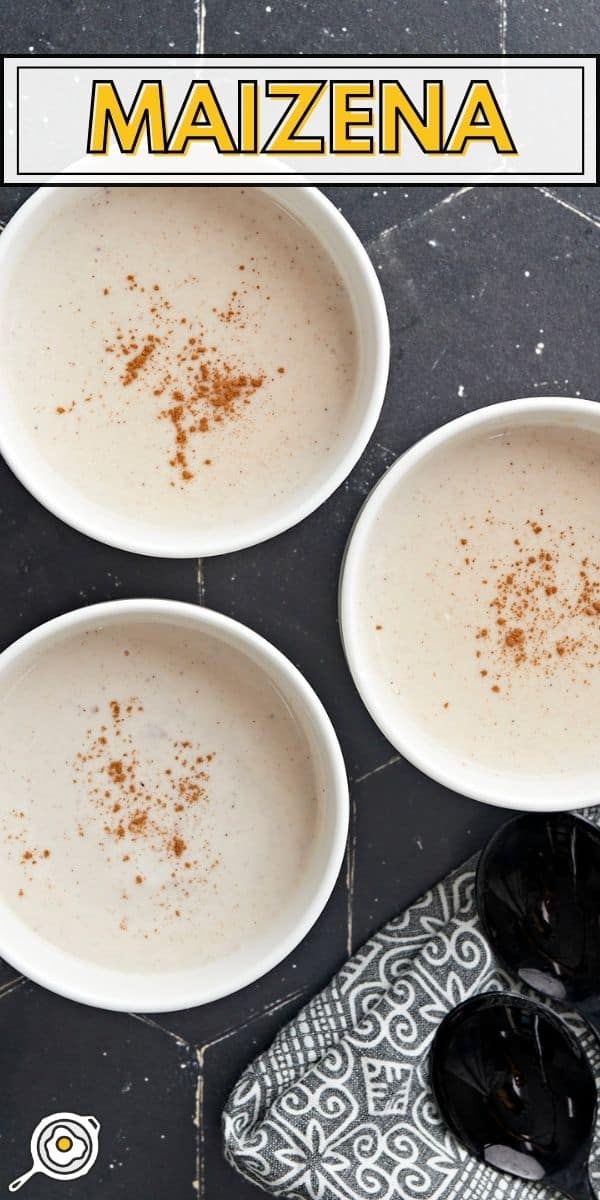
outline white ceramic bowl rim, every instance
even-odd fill
[[[459,768],[439,743],[428,743],[426,752],[415,746],[409,729],[388,720],[384,698],[365,672],[356,617],[355,599],[362,568],[363,555],[374,523],[386,500],[402,478],[430,453],[453,438],[490,423],[508,424],[516,417],[520,423],[554,423],[559,416],[572,427],[596,425],[600,435],[600,404],[594,401],[563,397],[532,397],[498,403],[467,413],[441,426],[409,448],[387,471],[371,491],[357,517],[347,544],[340,577],[339,594],[339,614],[341,635],[345,654],[354,682],[371,717],[392,745],[403,757],[436,782],[462,795],[496,806],[527,811],[557,811],[584,808],[600,802],[600,770],[591,787],[580,787],[577,776],[572,782],[574,795],[566,795],[566,787],[553,795],[549,789],[541,797],[524,775],[513,787],[508,784],[508,776],[477,769],[472,776]]]
[[[224,961],[222,976],[219,963],[170,972],[125,972],[106,968],[66,952],[35,933],[6,902],[0,899],[0,955],[33,981],[72,1000],[114,1011],[167,1012],[204,1004],[236,992],[266,974],[294,950],[320,916],[333,890],[345,853],[349,815],[348,783],[343,757],[333,726],[319,698],[299,670],[274,646],[245,625],[215,611],[184,602],[144,599],[111,601],[71,611],[42,624],[10,645],[0,656],[0,688],[6,671],[23,655],[65,633],[125,617],[196,624],[199,631],[221,637],[247,655],[274,680],[279,676],[297,707],[297,715],[310,725],[321,759],[328,791],[324,801],[329,820],[320,861],[320,876],[303,911],[265,953],[236,967],[234,954]],[[202,975],[213,977],[207,985]]]
[[[383,293],[374,268],[361,241],[333,203],[315,187],[303,182],[300,175],[297,183],[276,185],[256,185],[283,205],[313,233],[329,255],[345,284],[353,306],[361,353],[357,376],[353,411],[360,412],[360,419],[353,418],[353,435],[340,442],[339,452],[331,461],[330,470],[304,494],[273,506],[270,512],[242,529],[230,529],[221,535],[215,532],[176,535],[153,528],[149,522],[129,526],[127,514],[120,518],[81,497],[78,504],[76,491],[53,472],[42,482],[24,443],[11,436],[7,423],[7,407],[0,395],[0,452],[21,482],[40,503],[71,527],[103,543],[131,552],[160,557],[195,558],[233,552],[272,538],[297,524],[325,502],[350,473],[370,441],[382,408],[388,376],[390,348],[389,327]],[[48,202],[65,188],[64,182],[41,187],[18,209],[0,236],[0,275],[7,259],[42,214]],[[86,185],[91,189],[103,186],[97,182]]]

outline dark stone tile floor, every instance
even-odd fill
[[[442,422],[480,405],[523,395],[580,395],[600,400],[600,341],[596,333],[600,261],[600,188],[412,187],[371,185],[326,188],[364,241],[382,281],[390,313],[393,353],[386,405],[372,443],[348,481],[316,514],[272,543],[203,564],[142,559],[103,547],[64,527],[34,502],[4,466],[0,473],[0,645],[62,610],[107,598],[160,595],[201,602],[230,613],[267,636],[299,665],[325,701],[338,730],[351,778],[352,822],[347,861],[327,911],[298,950],[270,975],[234,997],[200,1009],[150,1018],[103,1013],[62,1000],[17,977],[9,966],[0,967],[0,1191],[28,1164],[29,1135],[40,1116],[59,1108],[96,1113],[104,1122],[99,1166],[84,1183],[58,1184],[41,1177],[28,1184],[26,1196],[119,1200],[132,1196],[250,1200],[260,1194],[225,1165],[221,1155],[219,1117],[227,1092],[245,1065],[370,932],[480,846],[505,815],[445,791],[398,758],[366,714],[344,664],[336,621],[336,585],[343,548],[357,511],[373,484],[403,449]],[[85,0],[11,0],[8,44],[11,53],[111,52],[191,54],[202,45],[207,52],[593,52],[600,43],[600,13],[592,0],[573,5],[564,0],[405,0],[288,3],[229,0],[160,4]],[[6,187],[0,191],[0,219],[7,220],[31,189]]]

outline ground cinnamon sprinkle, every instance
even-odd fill
[[[46,848],[41,851],[37,850],[26,850],[22,855],[21,861],[23,865],[34,866],[42,859],[48,859],[52,853]]]
[[[218,423],[237,414],[241,403],[249,404],[252,396],[265,382],[266,377],[263,373],[250,376],[236,371],[228,363],[220,366],[203,362],[198,370],[187,394],[178,389],[172,392],[171,397],[174,403],[158,412],[159,419],[171,421],[175,436],[175,452],[169,460],[170,465],[178,470],[181,479],[185,481],[195,476],[189,465],[190,441],[194,435],[208,432],[210,425],[209,418],[201,413],[208,406],[212,412],[214,421]],[[211,459],[204,459],[205,464],[209,466]]]
[[[124,387],[129,386],[138,376],[140,372],[146,365],[148,360],[155,351],[159,343],[157,338],[150,334],[147,338],[141,350],[133,355],[128,361],[121,377],[122,382]],[[137,351],[137,342],[131,346],[131,350]],[[127,353],[126,348],[122,347],[122,352]]]
[[[218,863],[208,843],[205,844],[206,856],[203,860],[180,862],[187,848],[182,825],[190,808],[208,804],[209,763],[214,759],[214,752],[204,753],[189,740],[171,741],[168,750],[172,764],[161,771],[158,781],[156,767],[144,756],[144,765],[138,750],[140,722],[143,718],[144,707],[135,696],[125,700],[110,699],[104,716],[99,705],[97,711],[97,727],[89,729],[87,742],[74,761],[74,779],[84,785],[90,804],[101,814],[103,833],[109,847],[111,842],[126,846],[129,852],[120,854],[120,862],[132,863],[134,883],[141,885],[145,878],[135,866],[136,848],[149,847],[158,862],[170,863],[172,886],[177,889],[177,867],[186,870],[185,886],[204,880],[209,858],[211,870]],[[33,864],[36,860],[32,851],[26,851],[23,858]],[[161,738],[161,758],[164,752],[164,744]],[[113,755],[117,744],[120,756]]]
[[[560,531],[545,523],[543,509],[537,516],[525,519],[521,535],[514,537],[515,556],[486,564],[481,586],[489,594],[488,605],[494,624],[474,629],[474,641],[485,644],[486,667],[478,669],[480,676],[485,679],[490,672],[496,681],[490,689],[497,694],[502,691],[500,681],[509,684],[514,672],[527,665],[550,679],[564,660],[577,659],[587,670],[600,669],[600,563],[592,563],[588,557],[581,557],[577,548],[577,532],[570,526]],[[480,570],[475,558],[468,564],[470,570]],[[458,544],[462,548],[468,539],[460,537]],[[477,648],[475,658],[481,659],[483,651]],[[486,519],[493,524],[491,515]]]
[[[108,766],[107,771],[113,783],[122,783],[125,779],[125,775],[122,762],[121,760],[117,761],[112,761]],[[104,737],[100,744],[102,745],[106,745],[106,740]]]
[[[105,344],[107,384],[116,376],[125,393],[131,393],[134,386],[146,396],[163,400],[155,409],[156,419],[171,430],[172,440],[166,451],[168,464],[175,474],[171,486],[193,480],[198,465],[211,466],[213,459],[202,454],[202,436],[227,421],[239,421],[251,401],[268,381],[265,371],[239,359],[229,333],[226,351],[211,345],[201,313],[177,314],[175,306],[158,283],[144,284],[133,274],[127,274],[122,284],[126,291],[135,293],[140,303],[140,316],[133,328],[116,327],[112,336]],[[222,309],[213,308],[214,317],[227,329],[247,327],[249,319],[246,302],[250,287],[261,288],[259,283],[247,283],[243,278]],[[285,365],[276,368],[271,384],[285,374]],[[103,287],[100,294],[106,298],[117,289]],[[72,410],[61,408],[56,410],[62,415]]]

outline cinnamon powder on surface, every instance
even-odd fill
[[[497,694],[507,686],[518,670],[527,666],[549,680],[566,661],[577,659],[588,670],[600,668],[600,566],[578,552],[576,531],[570,526],[559,531],[545,524],[542,510],[537,517],[527,518],[513,540],[514,554],[487,563],[481,585],[489,594],[490,624],[475,629],[473,635],[478,647],[475,652],[476,660],[485,657],[485,668],[478,662],[479,675],[483,678],[493,674],[492,692]],[[481,570],[475,556],[463,557],[458,573]],[[459,538],[460,554],[468,543],[466,538]],[[488,522],[493,524],[494,516],[488,515]]]
[[[124,281],[125,291],[136,293],[141,309],[133,327],[127,328],[117,325],[112,336],[104,344],[106,383],[112,383],[115,374],[122,390],[124,403],[131,403],[128,393],[132,391],[157,401],[153,417],[170,429],[171,441],[166,450],[167,460],[176,480],[182,485],[194,478],[198,465],[210,467],[213,460],[203,453],[202,436],[225,422],[239,422],[255,396],[266,387],[267,375],[263,369],[244,361],[232,338],[232,330],[245,328],[249,319],[246,309],[246,299],[251,285],[243,283],[235,289],[223,309],[212,308],[212,314],[228,332],[223,348],[209,342],[206,322],[195,311],[177,316],[174,303],[166,296],[159,282],[142,285],[134,274],[128,273]],[[103,299],[119,291],[114,286],[101,288]],[[285,366],[278,366],[271,383],[285,374]],[[71,410],[60,408],[61,416]]]
[[[102,846],[114,844],[120,848],[119,861],[131,864],[132,880],[139,887],[153,880],[136,865],[137,849],[149,850],[157,864],[169,865],[169,889],[173,889],[180,908],[191,887],[205,883],[209,872],[215,869],[220,861],[206,837],[201,840],[201,857],[182,859],[188,847],[183,823],[190,809],[195,809],[194,821],[202,824],[209,801],[209,773],[215,752],[203,752],[189,740],[172,740],[168,743],[167,766],[160,768],[140,752],[140,721],[144,720],[144,707],[135,696],[126,700],[110,699],[105,713],[97,706],[97,724],[87,730],[87,742],[74,760],[73,781],[83,788],[93,812],[100,817]],[[80,828],[81,836],[98,836],[98,822],[91,820]],[[166,911],[170,911],[167,897],[158,901]],[[165,742],[161,736],[161,760],[165,752]]]

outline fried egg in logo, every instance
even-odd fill
[[[41,1159],[62,1171],[81,1161],[89,1152],[89,1141],[77,1135],[73,1127],[73,1122],[68,1125],[54,1125],[48,1129],[39,1144]]]
[[[16,1179],[9,1186],[9,1192],[17,1192],[35,1173],[42,1173],[54,1179],[74,1179],[86,1174],[94,1164],[98,1156],[100,1123],[94,1116],[82,1116],[73,1113],[61,1112],[44,1118],[34,1130],[31,1141],[32,1166],[28,1172]]]

